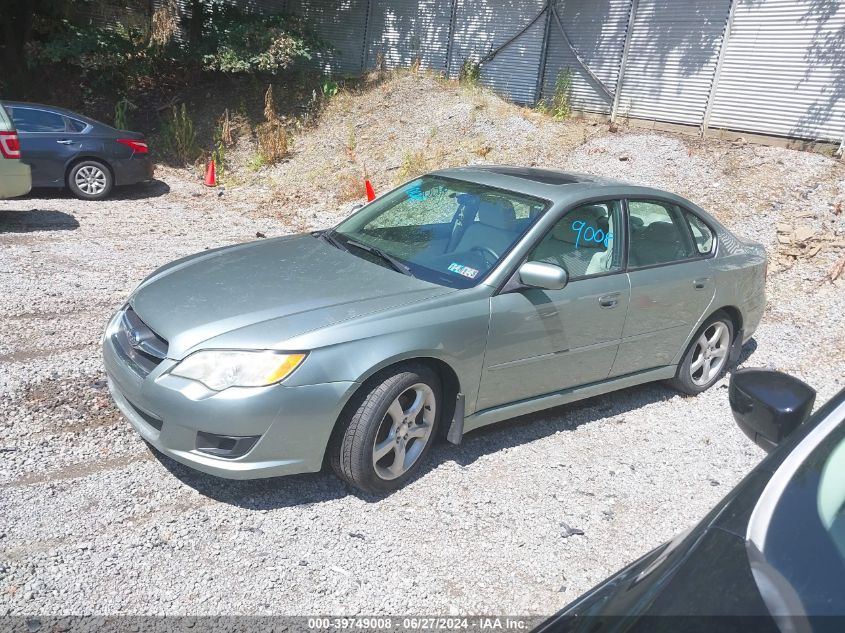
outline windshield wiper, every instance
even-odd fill
[[[396,258],[375,247],[347,238],[346,243],[347,246],[353,246],[371,253],[389,264],[397,271],[412,277],[414,277],[408,266]]]
[[[347,248],[338,240],[332,235],[332,229],[329,229],[322,232],[319,236],[321,238],[336,248],[348,252],[348,248]]]

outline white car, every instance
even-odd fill
[[[17,197],[27,194],[31,188],[31,167],[21,161],[20,145],[17,133],[1,102],[0,105],[0,199]]]

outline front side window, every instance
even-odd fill
[[[668,203],[652,201],[631,200],[628,205],[629,213],[629,249],[628,266],[632,268],[662,264],[692,258],[695,253],[684,219],[677,207]]]
[[[621,224],[621,204],[617,201],[586,204],[565,214],[535,248],[529,256],[529,260],[557,265],[566,269],[571,279],[579,278],[621,270],[621,241],[619,235]]]
[[[12,110],[12,116],[15,126],[19,132],[65,132],[65,122],[62,116],[46,111],[27,108],[14,107]]]
[[[515,244],[528,228],[548,207],[548,201],[479,184],[433,176],[423,176],[379,198],[339,225],[329,234],[353,254],[384,265],[384,259],[371,249],[375,249],[399,261],[416,277],[451,287],[462,288],[476,285]]]

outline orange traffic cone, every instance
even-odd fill
[[[365,179],[365,185],[366,193],[368,202],[373,201],[376,197],[373,186],[369,179]]]
[[[215,187],[217,184],[216,180],[215,163],[214,159],[211,159],[209,163],[206,171],[206,175],[204,181],[204,185],[211,187]]]

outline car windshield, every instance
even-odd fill
[[[353,254],[431,282],[455,288],[465,288],[477,285],[497,263],[515,244],[528,228],[549,206],[548,201],[475,183],[436,176],[422,176],[374,201],[329,232],[326,236]]]
[[[776,581],[771,584],[775,587],[791,586],[806,613],[812,615],[843,614],[845,607],[845,532],[845,424],[841,421],[797,468],[778,498],[765,534],[765,560],[788,585]],[[790,591],[779,590],[778,594],[787,602]]]

